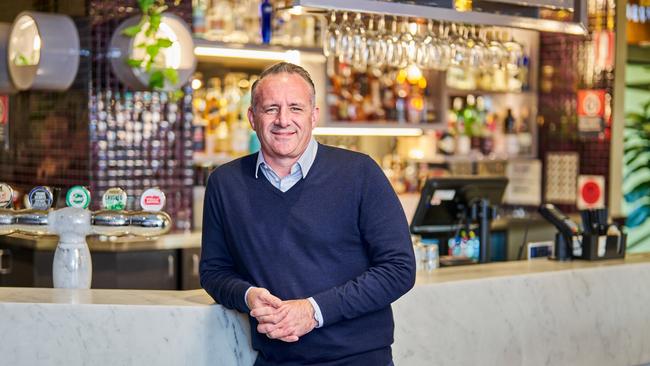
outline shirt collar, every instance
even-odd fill
[[[307,147],[303,153],[292,167],[291,171],[293,172],[296,165],[300,168],[303,180],[306,177],[313,164],[315,160],[318,147],[318,144],[314,138],[312,137]],[[255,178],[258,178],[259,167],[263,164],[270,169],[270,166],[266,162],[261,148],[258,153],[257,161],[255,167]]]

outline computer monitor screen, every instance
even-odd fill
[[[487,199],[490,205],[500,204],[508,181],[506,177],[472,177],[442,177],[429,179],[422,190],[420,200],[411,224],[411,233],[416,234],[453,232],[463,225],[468,217],[472,205],[482,199]]]

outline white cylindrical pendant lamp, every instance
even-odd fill
[[[9,36],[11,29],[11,23],[0,23],[0,93],[7,94],[11,94],[17,92],[17,90],[14,86],[10,77],[7,62],[7,53]]]
[[[80,43],[77,29],[71,18],[65,15],[26,11],[19,14],[12,25],[8,43],[7,62],[11,78],[17,90],[47,90],[62,91],[68,89],[76,77],[79,65]]]
[[[171,47],[161,48],[152,69],[169,68],[176,70],[179,78],[175,84],[166,79],[163,90],[169,91],[178,89],[190,79],[196,68],[196,58],[194,54],[194,44],[189,27],[180,17],[164,12],[156,37],[169,39],[172,43]],[[125,36],[123,32],[126,28],[137,25],[140,20],[140,16],[134,16],[123,21],[114,32],[111,39],[109,55],[113,72],[125,85],[136,90],[144,90],[149,89],[149,83],[150,73],[139,67],[132,67],[126,63],[128,59],[141,59],[147,55],[144,47],[135,47],[145,41],[143,31],[134,37]]]

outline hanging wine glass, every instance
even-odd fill
[[[378,41],[377,36],[377,32],[374,28],[374,19],[371,15],[368,20],[368,27],[366,32],[366,36],[367,64],[370,67],[374,67],[377,62],[377,50],[376,45]]]
[[[418,31],[416,36],[415,64],[421,69],[429,69],[429,47],[434,43],[435,39],[434,40],[435,35],[431,32],[433,29],[433,23],[430,19],[425,26],[424,24],[418,24]]]
[[[487,47],[478,35],[477,30],[475,26],[471,26],[467,39],[466,44],[468,49],[467,53],[468,57],[467,65],[472,68],[479,69],[483,68],[487,53]]]
[[[433,24],[432,20],[428,20],[426,26],[422,24],[418,26],[418,33],[416,39],[416,65],[421,69],[425,69],[429,68],[429,61],[431,53],[430,48],[434,47],[435,39],[435,35],[433,32]]]
[[[368,57],[367,48],[367,40],[366,35],[365,24],[363,23],[361,13],[357,13],[354,21],[352,26],[353,30],[352,45],[353,49],[352,62],[353,66],[356,70],[361,72],[365,72],[367,68]]]
[[[431,67],[437,70],[447,70],[451,61],[451,48],[449,36],[450,26],[445,26],[444,22],[440,22],[438,29],[438,34],[435,38],[435,48],[430,48],[430,52],[436,52],[434,53],[430,53],[430,63]]]
[[[505,67],[505,64],[507,56],[507,51],[501,43],[498,36],[496,29],[492,29],[489,33],[489,40],[488,38],[488,34],[487,30],[485,35],[487,47],[487,58],[490,68],[495,69],[500,69],[501,67]]]
[[[520,62],[523,56],[523,49],[522,45],[514,40],[512,34],[508,33],[505,38],[506,40],[503,45],[507,52],[506,63],[506,67],[509,72],[518,72],[519,68]]]
[[[401,55],[402,56],[398,67],[404,68],[411,64],[415,63],[416,57],[416,44],[414,36],[414,29],[415,23],[409,23],[408,18],[403,18],[401,25],[401,33],[399,41],[399,46],[402,50]]]
[[[384,15],[381,16],[378,21],[374,44],[373,49],[374,58],[373,67],[381,67],[386,64],[387,56],[387,41],[390,35],[388,34]]]
[[[468,61],[467,40],[465,32],[466,28],[463,26],[457,26],[454,24],[452,24],[452,35],[450,40],[451,54],[450,64],[457,67],[465,67]]]
[[[398,31],[398,23],[397,18],[393,16],[390,33],[387,34],[386,41],[386,54],[387,64],[392,67],[398,68],[402,64],[403,50],[400,44],[399,36]]]
[[[340,35],[338,39],[337,46],[339,53],[339,61],[347,64],[351,63],[353,56],[354,50],[353,35],[353,31],[350,23],[348,20],[348,13],[344,11],[343,15],[342,22],[339,26]]]
[[[490,39],[488,43],[488,55],[490,67],[490,86],[485,85],[486,89],[501,91],[507,90],[506,66],[507,64],[508,52],[502,43],[499,29],[494,28],[490,33]]]
[[[337,57],[340,52],[338,48],[340,36],[340,32],[338,26],[336,22],[336,13],[331,11],[330,18],[328,28],[327,28],[325,37],[323,39],[323,50],[326,57],[332,56]]]

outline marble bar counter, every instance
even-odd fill
[[[395,365],[637,365],[650,363],[650,254],[634,254],[623,260],[596,262],[577,261],[560,263],[546,260],[498,263],[439,269],[432,273],[419,273],[415,288],[393,305],[396,324],[394,351]],[[214,304],[205,291],[72,290],[33,288],[0,288],[0,365],[252,365],[256,354],[250,347],[248,321],[245,316]]]

